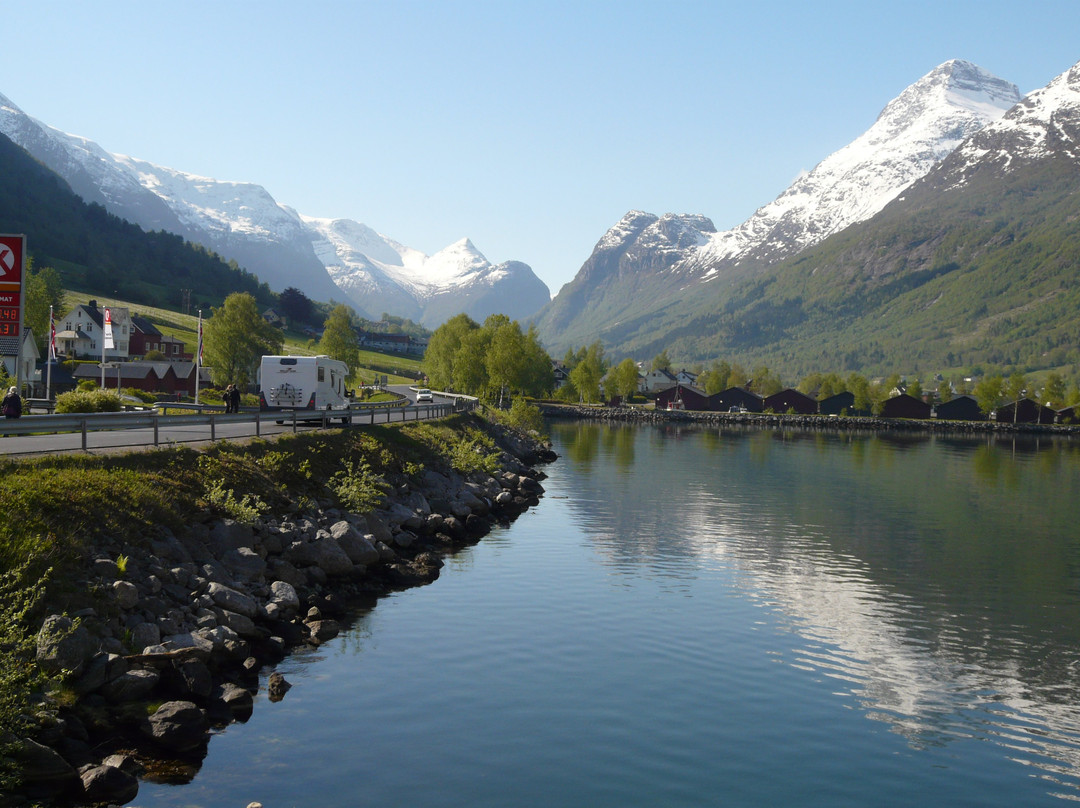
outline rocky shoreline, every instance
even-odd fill
[[[910,432],[952,434],[1019,434],[1070,436],[1080,436],[1080,425],[1059,425],[997,422],[993,421],[961,421],[902,419],[851,416],[837,417],[810,415],[760,413],[732,413],[682,410],[655,410],[632,407],[598,407],[544,403],[538,405],[546,418],[616,422],[651,423],[695,423],[766,428],[791,428],[812,431],[875,432]]]
[[[71,615],[49,614],[37,637],[37,664],[64,679],[68,692],[39,716],[40,729],[33,738],[19,739],[15,757],[24,778],[21,794],[0,796],[2,806],[123,804],[136,798],[140,775],[182,783],[191,778],[205,756],[211,731],[251,716],[262,672],[297,648],[317,646],[337,636],[351,612],[389,592],[429,583],[438,577],[443,556],[481,539],[495,523],[505,524],[540,500],[544,475],[535,465],[556,459],[549,445],[494,426],[501,466],[497,474],[426,471],[417,479],[397,478],[383,506],[367,514],[348,513],[324,503],[307,512],[262,519],[246,524],[205,513],[181,533],[158,527],[138,542],[101,543],[91,551],[81,586],[88,587],[100,605]],[[266,685],[271,702],[283,698],[290,685],[274,672]]]

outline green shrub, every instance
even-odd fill
[[[56,400],[55,412],[59,414],[74,413],[119,412],[122,408],[120,400],[115,392],[95,388],[90,390],[81,389],[59,395]]]
[[[327,485],[337,496],[342,505],[352,513],[360,514],[369,512],[380,506],[384,500],[388,485],[382,476],[374,472],[366,459],[360,458],[354,461],[344,461],[342,469],[336,472],[328,481]]]
[[[31,559],[14,568],[0,574],[0,602],[5,603],[3,620],[0,620],[0,794],[11,793],[19,783],[20,771],[11,756],[11,739],[25,735],[30,728],[31,703],[34,693],[39,692],[47,679],[34,662],[34,635],[30,632],[28,617],[42,597],[48,572],[43,577],[29,571],[37,562]]]

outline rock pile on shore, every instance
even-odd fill
[[[37,737],[20,740],[18,758],[26,791],[0,805],[123,803],[135,798],[141,769],[155,760],[201,762],[211,729],[251,716],[260,670],[302,645],[316,646],[336,636],[356,601],[435,580],[444,554],[479,539],[498,521],[507,521],[538,501],[543,475],[526,464],[555,458],[549,448],[505,434],[501,470],[496,474],[425,471],[419,480],[399,479],[383,507],[368,514],[346,513],[325,503],[313,510],[243,523],[206,514],[180,534],[156,527],[139,543],[102,544],[94,549],[82,582],[102,605],[71,615],[49,615],[37,638],[37,662],[52,673],[64,673],[72,700],[49,715]],[[289,684],[279,674],[268,684],[271,701],[283,698]]]

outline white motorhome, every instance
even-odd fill
[[[344,362],[321,355],[317,356],[263,356],[260,367],[259,382],[260,410],[306,409],[347,409],[351,400],[344,382],[349,370]]]

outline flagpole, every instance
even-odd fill
[[[52,365],[56,358],[55,333],[55,324],[54,319],[53,306],[50,304],[50,326],[49,347],[47,357],[47,382],[46,399],[51,401],[51,371]]]
[[[195,389],[195,404],[199,405],[199,386],[200,380],[203,343],[203,331],[201,309],[198,309],[198,342],[196,358]]]

